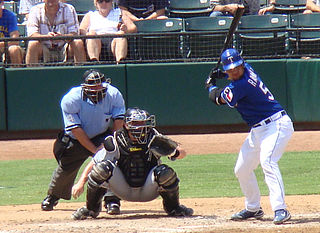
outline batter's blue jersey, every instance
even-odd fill
[[[261,80],[259,76],[248,63],[244,63],[244,72],[243,76],[239,80],[233,81],[227,86],[223,90],[221,96],[227,103],[231,107],[236,108],[248,125],[252,126],[261,121],[269,117],[275,113],[283,110],[280,104],[275,100],[273,95]]]
[[[104,132],[109,128],[111,119],[123,118],[125,113],[125,104],[122,95],[119,90],[111,85],[108,85],[105,98],[99,103],[93,104],[89,99],[83,100],[82,91],[81,86],[72,88],[61,100],[61,107],[65,126],[65,130],[68,135],[75,139],[74,135],[72,134],[71,130],[75,128],[80,127],[85,131],[89,138],[92,138]]]

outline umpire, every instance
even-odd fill
[[[46,197],[41,204],[42,211],[51,211],[57,205],[60,198],[70,200],[71,198],[71,190],[78,172],[81,166],[88,157],[96,153],[102,146],[105,137],[122,128],[125,111],[125,104],[122,95],[118,89],[112,86],[102,73],[97,70],[90,69],[85,72],[83,76],[83,82],[80,86],[74,87],[61,99],[61,107],[65,126],[64,130],[59,133],[57,138],[54,143],[53,152],[58,163],[58,165],[53,174]],[[109,214],[117,214],[121,211],[119,210],[120,202],[116,197],[109,198],[106,202],[107,210]]]

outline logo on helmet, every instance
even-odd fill
[[[231,48],[224,51],[221,56],[221,60],[223,65],[223,69],[226,71],[234,68],[244,63],[243,58],[242,58],[237,50]]]

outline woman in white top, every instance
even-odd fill
[[[95,35],[116,34],[120,34],[120,35],[131,32],[136,32],[136,27],[134,23],[125,16],[121,16],[121,12],[119,8],[113,9],[113,5],[112,0],[93,0],[97,10],[95,11],[89,11],[84,17],[80,25],[80,35]],[[99,61],[102,46],[108,48],[116,59],[117,64],[123,59],[127,56],[127,48],[128,46],[126,37],[120,37],[118,38],[107,38],[87,39],[86,43],[88,56],[91,61]]]

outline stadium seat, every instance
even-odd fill
[[[267,0],[260,0],[260,7],[266,7],[269,3],[269,1]]]
[[[18,6],[17,2],[13,1],[4,1],[4,9],[5,9],[9,10],[17,14],[18,12]]]
[[[84,15],[88,12],[92,10],[92,11],[96,10],[93,0],[67,0],[66,3],[73,5],[75,8],[79,18],[79,22],[80,22]]]
[[[170,2],[168,8],[168,13],[171,18],[185,18],[199,16],[209,16],[213,9],[212,8],[210,2],[210,0],[170,0]]]
[[[239,30],[238,47],[242,52],[242,56],[272,56],[283,55],[287,53],[286,42],[286,34],[285,30],[288,25],[288,19],[287,15],[272,14],[268,15],[253,15],[243,16],[240,21],[239,26]],[[250,30],[256,30],[256,32],[250,32]]]
[[[183,28],[183,23],[182,19],[174,18],[170,18],[168,19],[154,20],[150,20],[136,21],[135,23],[137,27],[138,33],[143,33],[143,35],[137,37],[135,42],[136,54],[140,59],[145,60],[151,60],[174,59],[178,59],[182,57],[181,48],[181,42],[179,34],[171,34],[177,32],[181,32]],[[132,42],[128,47],[132,46]],[[161,33],[159,35],[154,33]]]
[[[293,14],[302,13],[306,8],[306,0],[276,0],[275,5],[275,9],[273,13],[278,14]]]
[[[311,14],[301,14],[291,15],[290,22],[290,29],[297,29],[293,31],[290,30],[289,35],[289,47],[292,54],[296,54],[301,55],[310,56],[314,55],[318,57],[320,53],[320,13],[315,13]],[[313,31],[304,31],[299,29],[311,29],[312,27]]]
[[[232,18],[232,17],[220,16],[216,17],[197,17],[189,18],[185,19],[185,32],[202,32],[208,34],[191,34],[187,36],[186,42],[189,51],[187,55],[188,58],[213,58],[219,56],[225,40],[226,34],[231,24]],[[212,34],[211,32],[217,32],[216,34]]]

